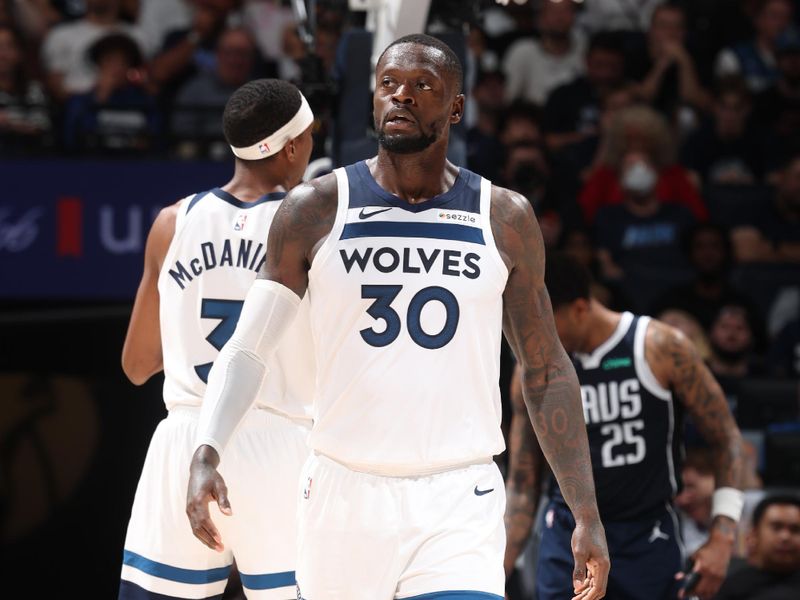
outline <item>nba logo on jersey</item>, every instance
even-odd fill
[[[244,230],[247,218],[247,213],[241,212],[237,215],[234,224],[234,231],[242,231]]]
[[[308,479],[303,491],[303,498],[307,500],[310,498],[311,490],[311,488],[313,480],[310,476]]]
[[[266,142],[262,142],[258,145],[258,149],[261,154],[264,155],[268,154],[270,152],[270,148]]]

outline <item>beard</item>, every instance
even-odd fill
[[[717,344],[711,341],[711,348],[714,354],[724,363],[731,365],[735,364],[746,358],[749,352],[749,347],[734,350],[724,349]]]
[[[382,127],[378,135],[378,141],[379,145],[388,151],[397,154],[410,154],[420,152],[432,145],[436,141],[437,137],[435,132],[427,136],[423,132],[415,135],[393,134],[387,134]]]

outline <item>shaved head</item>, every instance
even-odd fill
[[[387,46],[378,59],[378,64],[380,64],[386,54],[390,49],[404,44],[421,45],[432,50],[428,54],[436,65],[443,71],[454,86],[454,94],[461,94],[463,78],[463,69],[460,61],[454,51],[446,44],[437,38],[424,34],[411,34],[397,39]]]

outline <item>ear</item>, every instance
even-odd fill
[[[586,299],[582,298],[577,298],[572,304],[573,309],[574,313],[578,319],[583,320],[588,314],[590,310],[590,301]]]
[[[465,98],[463,94],[458,94],[454,100],[451,109],[450,121],[451,125],[456,124],[461,121],[463,115],[464,107],[464,100]]]
[[[296,143],[295,139],[290,139],[286,144],[284,148],[288,160],[293,163],[297,156]]]

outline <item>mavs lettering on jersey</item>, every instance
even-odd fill
[[[490,222],[491,183],[462,168],[449,191],[419,204],[410,204],[380,187],[363,161],[336,171],[339,203],[333,229],[313,259],[309,275],[309,291],[318,370],[315,425],[310,438],[311,447],[351,466],[393,474],[414,473],[492,456],[504,450],[498,387],[503,294],[508,272],[494,242]]]
[[[644,354],[645,335],[650,318],[624,313],[616,330],[611,337],[590,355],[575,355],[573,360],[581,386],[581,394],[589,441],[599,509],[603,520],[628,520],[661,511],[676,492],[675,472],[677,445],[674,435],[676,418],[671,393],[660,385],[647,364]],[[554,500],[565,502],[558,489],[554,486]]]

